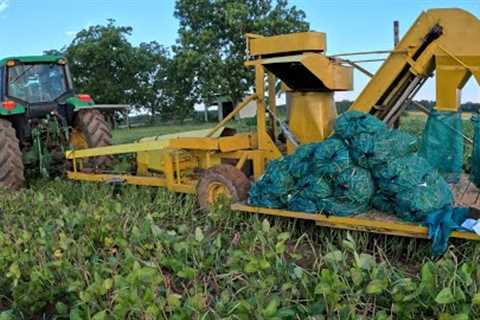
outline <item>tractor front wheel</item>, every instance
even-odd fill
[[[77,149],[95,148],[97,147],[110,146],[112,143],[112,139],[111,130],[103,115],[97,110],[80,110],[75,116],[73,127],[70,137],[70,145]],[[100,157],[90,158],[84,162],[85,167],[106,168],[110,166],[112,160],[110,156],[98,156]]]
[[[23,187],[25,181],[24,176],[24,166],[18,138],[17,138],[15,130],[10,122],[4,119],[0,119],[0,187],[12,190],[17,190]]]
[[[232,165],[223,164],[207,169],[197,184],[197,195],[200,208],[206,210],[210,208],[217,201],[222,197],[228,198],[235,202],[246,200],[248,196],[248,192],[250,188],[250,181],[244,173]]]

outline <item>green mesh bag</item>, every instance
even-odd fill
[[[299,193],[289,197],[288,202],[287,208],[292,211],[297,211],[310,213],[314,213],[319,211],[317,205],[314,200],[307,197],[301,193]]]
[[[265,171],[261,178],[250,188],[248,203],[252,205],[273,208],[282,208],[286,204],[288,193],[295,188],[295,182],[288,169],[289,167],[288,157],[284,157],[277,160],[273,160],[268,163]]]
[[[431,174],[434,169],[431,167],[427,160],[414,154],[408,156],[399,158],[391,161],[373,170],[373,175],[379,191],[388,194],[393,194],[414,188],[425,183],[425,179],[427,175]]]
[[[333,191],[331,183],[328,179],[314,175],[309,175],[297,182],[297,191],[293,191],[288,197],[288,209],[290,210],[308,212],[317,212],[321,211],[321,205],[319,205],[320,200],[333,195]]]
[[[430,164],[440,172],[448,182],[458,182],[462,169],[463,164],[464,142],[462,135],[463,131],[461,115],[459,112],[441,112],[433,111],[429,116],[423,134],[419,154],[430,162]]]
[[[372,207],[380,211],[382,211],[386,213],[394,213],[397,211],[396,208],[396,200],[394,195],[387,194],[379,191],[377,191],[373,196],[371,202]]]
[[[334,178],[333,184],[334,192],[332,197],[326,198],[319,201],[320,209],[329,214],[340,216],[346,216],[361,213],[365,211],[369,208],[370,201],[375,191],[373,180],[369,171],[359,167],[350,167],[342,172]]]
[[[351,165],[351,161],[348,148],[346,144],[342,140],[337,137],[331,137],[323,142],[318,144],[314,151],[313,155],[314,169],[318,174],[323,175],[332,175],[340,173]]]
[[[310,173],[311,161],[314,151],[318,144],[306,144],[300,146],[296,149],[294,154],[285,157],[285,160],[288,165],[288,170],[294,178],[300,178]]]
[[[412,153],[417,150],[417,140],[415,136],[400,130],[383,130],[373,133],[361,133],[351,139],[351,156],[357,165],[368,169],[372,169],[377,166],[391,161],[395,159]]]
[[[349,140],[361,133],[374,133],[388,129],[387,126],[381,121],[377,118],[367,113],[356,111],[351,111],[342,114],[341,116],[337,118],[334,129],[336,134],[343,139]]]
[[[425,179],[425,183],[405,191],[401,192],[396,195],[397,211],[397,215],[403,220],[415,222],[424,222],[431,212],[447,207],[451,207],[453,204],[453,195],[449,186],[445,179],[441,176],[435,173],[431,173]]]
[[[474,130],[474,135],[473,140],[474,140],[471,158],[470,161],[470,180],[478,187],[480,187],[480,115],[475,113],[472,117],[472,122]]]

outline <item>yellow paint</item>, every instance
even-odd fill
[[[222,137],[218,139],[218,143],[219,149],[222,152],[228,152],[251,148],[251,139],[250,134],[238,134],[233,136],[227,137]]]
[[[222,197],[231,198],[231,194],[227,187],[223,184],[219,182],[212,182],[208,185],[207,190],[207,197],[209,204],[213,204],[217,201]]]
[[[459,92],[472,73],[479,80],[478,67],[480,63],[480,22],[475,16],[461,9],[433,9],[424,12],[419,16],[396,47],[357,98],[350,109],[368,112],[372,110],[374,114],[381,118],[385,115],[385,111],[394,106],[396,99],[403,92],[410,81],[417,75],[424,78],[429,76],[436,69],[437,110],[454,111],[458,110]],[[440,36],[425,47],[421,42],[437,23],[443,29]],[[402,69],[408,71],[402,73]]]
[[[232,210],[261,214],[315,221],[319,225],[336,228],[372,232],[384,234],[389,234],[408,237],[423,238],[428,238],[428,228],[416,224],[403,222],[393,222],[386,219],[379,220],[366,216],[356,216],[348,217],[328,216],[321,214],[313,214],[301,212],[283,210],[248,206],[240,203],[232,204]],[[456,231],[451,234],[452,237],[461,238],[471,240],[480,240],[480,236],[470,232],[460,232]]]
[[[326,51],[326,34],[321,32],[304,32],[300,33],[296,33],[286,34],[269,37],[261,37],[247,38],[249,53],[252,56],[258,56],[276,54],[288,52],[299,52]]]
[[[333,92],[292,92],[290,96],[289,106],[289,126],[291,130],[302,144],[304,144],[321,141],[325,139],[332,133],[335,120],[337,114],[333,97]],[[287,152],[290,154],[296,149],[291,143],[287,143]]]

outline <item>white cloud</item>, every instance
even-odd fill
[[[8,7],[9,3],[9,0],[0,0],[0,13],[4,12]]]
[[[66,31],[65,34],[66,36],[71,37],[75,36],[76,35],[76,31]]]

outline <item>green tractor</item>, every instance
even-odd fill
[[[0,187],[15,190],[24,186],[26,175],[39,174],[46,176],[61,174],[68,165],[65,161],[64,152],[68,149],[79,149],[111,145],[111,130],[101,113],[97,110],[91,97],[86,94],[77,94],[74,90],[72,79],[66,60],[60,56],[45,55],[6,58],[0,61],[0,142]],[[99,168],[109,165],[110,157],[97,157],[84,166]]]

